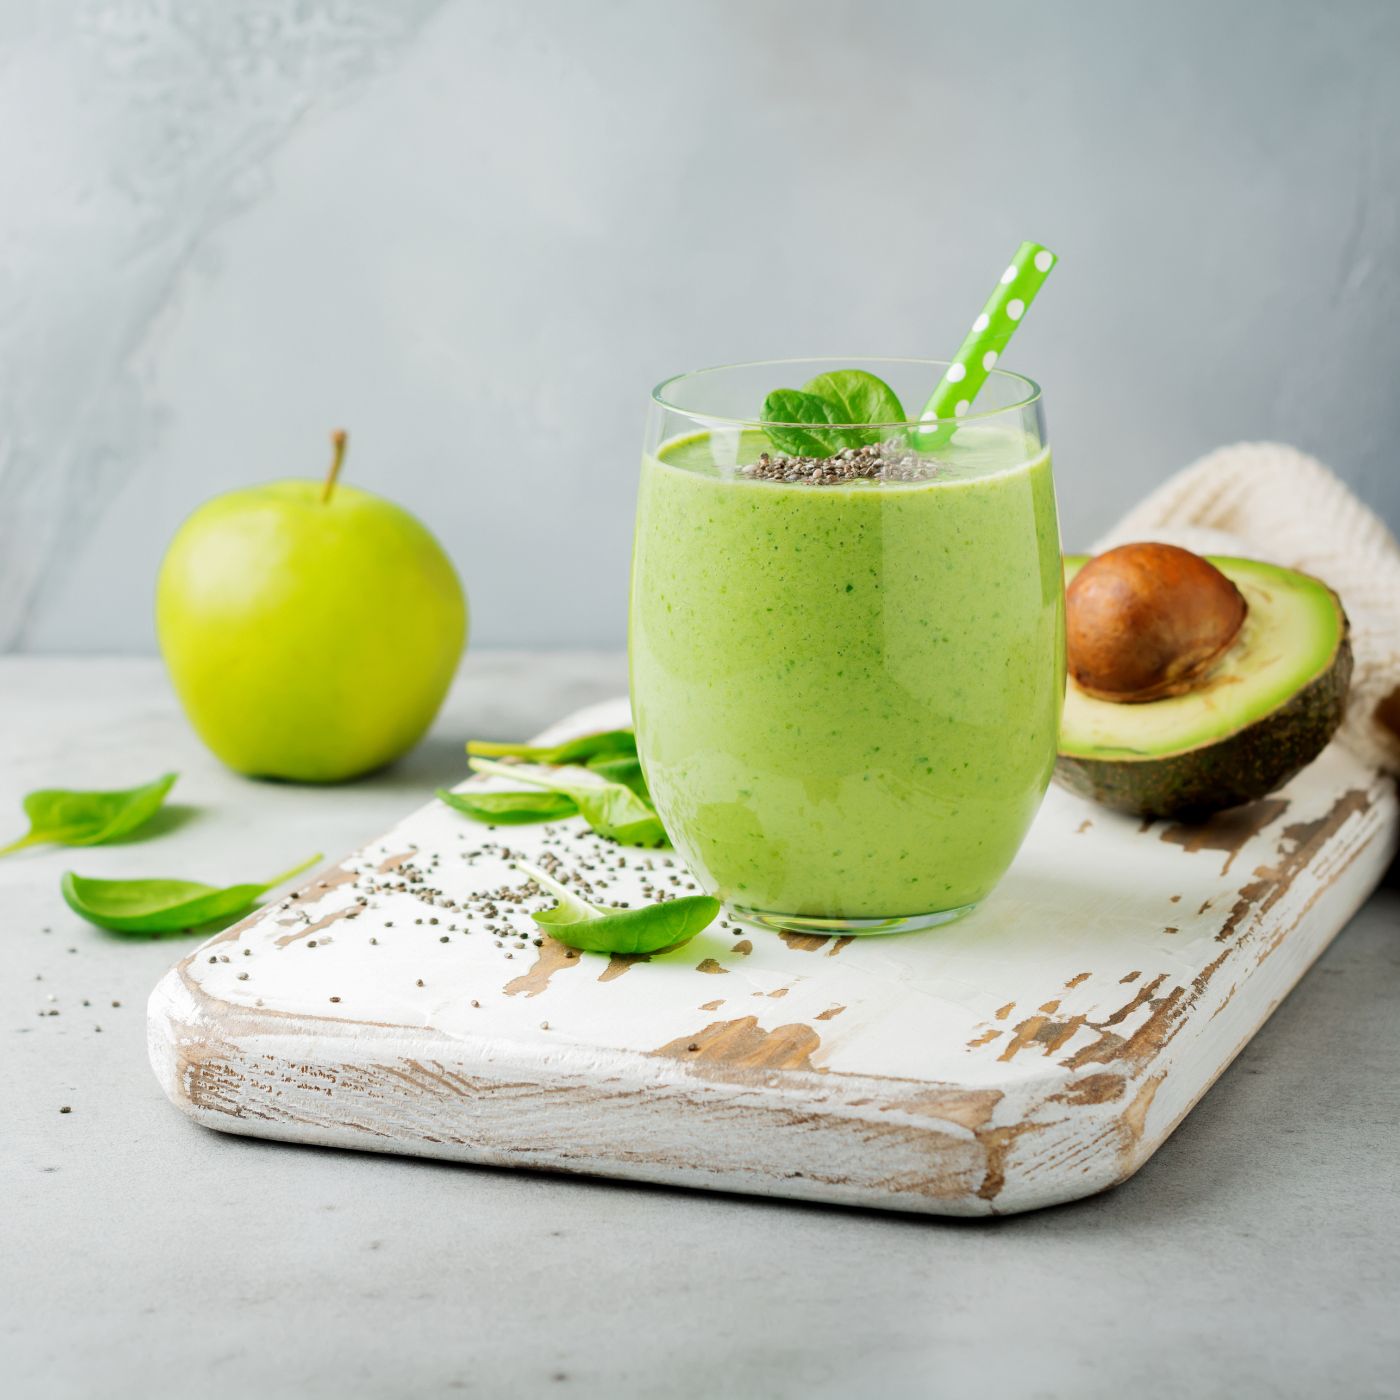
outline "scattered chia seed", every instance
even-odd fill
[[[528,853],[458,831],[456,848],[443,855],[417,853],[392,859],[388,849],[358,857],[351,905],[331,910],[329,920],[354,918],[367,909],[395,914],[405,924],[436,926],[440,943],[449,943],[453,934],[486,936],[469,942],[459,956],[494,963],[487,951],[493,946],[507,962],[521,951],[526,962],[547,956],[538,950],[554,947],[528,917],[550,903],[550,897],[528,880],[506,869],[494,875],[498,885],[470,873],[476,867],[508,867],[519,857],[530,853],[551,876],[583,898],[613,910],[663,904],[697,887],[682,863],[660,852],[642,852],[590,834],[549,824]],[[888,443],[873,451],[854,452],[819,461],[824,472],[841,481],[881,475],[891,462],[902,471],[907,465],[891,457]],[[279,924],[303,930],[328,911],[309,890],[300,893],[299,904],[278,904]],[[750,472],[778,476],[778,467],[794,460],[771,457]],[[301,942],[303,948],[327,947],[335,940],[325,934]],[[233,954],[249,958],[264,948],[239,945]],[[564,949],[562,957],[570,962],[580,958],[578,950]],[[392,931],[399,919],[383,919],[379,926]],[[916,476],[934,474],[932,464],[925,463]],[[211,963],[231,961],[228,956],[209,955]],[[470,1007],[481,1010],[483,1004],[473,997]],[[249,972],[238,972],[237,980],[250,980]],[[366,937],[372,947],[382,941],[375,936]],[[339,995],[327,997],[335,1005],[343,1001]],[[322,890],[335,887],[320,881]],[[421,976],[415,986],[426,988]],[[920,460],[906,452],[916,466]]]

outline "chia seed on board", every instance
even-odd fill
[[[740,467],[741,474],[748,478],[817,485],[834,485],[858,480],[917,481],[931,479],[939,473],[939,464],[910,450],[907,446],[891,441],[850,448],[826,458],[761,453],[757,462]]]

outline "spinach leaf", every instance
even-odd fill
[[[650,793],[638,758],[602,755],[588,761],[586,767],[613,782],[621,783],[631,788],[638,796],[651,803]]]
[[[832,411],[832,422],[850,425],[864,423],[886,425],[905,422],[906,416],[900,401],[890,386],[876,376],[861,370],[848,369],[827,372],[816,377],[803,386],[803,393],[823,399]],[[882,440],[888,431],[887,427],[861,432],[845,431],[846,446],[857,446]]]
[[[798,456],[827,457],[848,448],[881,441],[891,424],[906,422],[905,411],[892,388],[876,376],[860,369],[829,371],[810,380],[801,390],[779,389],[768,394],[760,414],[770,440],[779,451]],[[863,430],[859,424],[882,425]]]
[[[454,792],[441,788],[436,790],[436,796],[451,808],[477,821],[495,825],[527,824],[559,820],[577,815],[578,808],[574,800],[563,793],[537,789],[513,792]]]
[[[651,804],[625,784],[614,782],[584,767],[572,766],[550,769],[501,764],[484,758],[472,758],[469,763],[474,770],[520,781],[566,795],[574,801],[580,814],[597,834],[628,845],[658,846],[668,844],[668,838]]]
[[[62,876],[61,894],[71,909],[89,922],[111,931],[152,933],[187,931],[243,913],[266,891],[303,872],[322,859],[320,854],[264,883],[244,883],[221,888],[197,882],[166,879],[100,879],[81,877],[70,871]]]
[[[513,757],[528,761],[554,765],[573,764],[607,756],[622,757],[636,755],[635,735],[631,729],[617,729],[585,735],[553,746],[472,741],[468,743],[467,750],[470,755],[484,757]]]
[[[581,814],[596,833],[626,845],[657,847],[668,845],[669,839],[652,805],[626,785],[605,780],[597,789],[574,787],[567,790],[577,803]]]
[[[28,834],[0,848],[0,855],[38,844],[51,843],[78,846],[93,845],[115,840],[136,830],[158,810],[179,775],[171,772],[150,783],[130,789],[113,791],[95,791],[48,789],[31,792],[23,800],[23,808],[31,823]]]
[[[720,901],[709,896],[689,896],[627,910],[590,904],[540,869],[524,861],[516,861],[516,868],[559,902],[554,907],[531,915],[535,922],[563,944],[586,951],[623,954],[653,952],[681,944],[711,924],[720,911]]]
[[[768,438],[779,451],[795,456],[827,457],[855,443],[849,442],[843,434],[827,425],[837,421],[833,407],[823,397],[793,389],[777,389],[767,395],[760,414]]]

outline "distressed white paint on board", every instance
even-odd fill
[[[226,1131],[286,1140],[947,1214],[1007,1213],[1081,1197],[1122,1181],[1144,1162],[1217,1077],[1373,888],[1396,848],[1397,806],[1393,786],[1335,746],[1279,795],[1201,826],[1141,825],[1053,789],[1011,873],[980,911],[943,931],[860,940],[821,939],[715,926],[681,949],[644,961],[569,954],[552,940],[520,950],[481,931],[443,933],[472,921],[388,886],[406,858],[448,899],[520,879],[495,855],[466,864],[461,853],[491,839],[534,856],[542,828],[481,829],[434,802],[343,863],[187,955],[156,987],[148,1007],[151,1060],[170,1098],[199,1122]],[[626,718],[623,701],[573,715],[552,736],[611,726]],[[611,897],[641,897],[615,884]]]

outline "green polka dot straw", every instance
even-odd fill
[[[1058,258],[1041,244],[1023,242],[1016,253],[920,415],[920,426],[911,433],[915,446],[927,452],[945,444],[956,430],[956,420],[968,413],[972,404]]]

